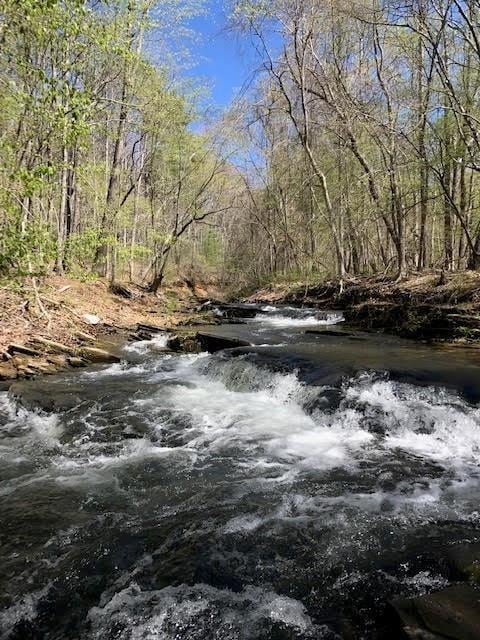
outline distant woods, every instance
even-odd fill
[[[480,267],[480,3],[476,0],[252,0],[238,0],[234,12],[236,27],[249,35],[260,57],[259,77],[250,118],[257,154],[251,169],[262,186],[251,190],[249,213],[251,259],[262,274],[308,274],[336,272],[338,276],[385,272],[395,276],[434,267],[445,270]]]
[[[57,273],[135,282],[154,292],[173,274],[216,278],[236,288],[281,279],[301,279],[381,273],[401,278],[409,272],[435,268],[446,271],[480,267],[480,3],[476,0],[361,0],[237,0],[229,5],[231,31],[256,51],[255,77],[228,111],[214,121],[204,119],[198,90],[185,88],[177,63],[190,19],[202,3],[177,0],[3,0],[0,12],[0,280],[5,281]]]

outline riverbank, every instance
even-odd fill
[[[182,282],[162,289],[158,295],[152,295],[137,287],[117,287],[112,291],[104,280],[81,281],[63,277],[50,277],[42,282],[37,291],[27,287],[5,287],[0,290],[0,308],[2,319],[0,330],[0,381],[5,385],[18,378],[32,377],[42,373],[53,373],[66,368],[84,366],[92,362],[112,362],[118,360],[117,347],[129,339],[149,337],[157,331],[175,331],[193,324],[209,324],[218,322],[209,307],[201,307],[201,302],[210,297],[217,301],[222,294],[212,286],[198,287]],[[389,333],[409,338],[475,347],[480,346],[480,273],[467,271],[452,274],[436,273],[413,276],[398,283],[384,277],[369,277],[344,280],[341,288],[338,279],[321,283],[273,285],[250,296],[245,301],[266,304],[284,304],[342,311],[348,324],[359,329]]]
[[[41,283],[37,291],[27,287],[5,287],[0,290],[0,311],[2,319],[0,330],[0,382],[6,384],[18,378],[32,377],[43,373],[48,374],[72,367],[81,367],[93,362],[112,362],[118,360],[115,347],[140,331],[170,330],[188,326],[196,321],[206,325],[214,320],[211,314],[194,312],[199,300],[209,294],[209,289],[196,289],[180,282],[164,289],[157,295],[149,294],[137,287],[131,286],[111,289],[105,281],[99,280],[84,282],[66,277],[50,277]]]
[[[341,287],[338,280],[311,284],[299,283],[273,286],[259,291],[249,297],[246,301],[270,304],[286,304],[311,306],[321,309],[337,309],[343,311],[347,322],[353,326],[366,330],[383,331],[404,337],[435,341],[444,341],[473,346],[480,344],[480,273],[472,271],[464,271],[451,274],[439,272],[412,276],[400,282],[393,281],[383,276],[346,279]]]

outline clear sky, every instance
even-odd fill
[[[226,26],[227,19],[223,0],[207,0],[208,14],[194,19],[190,23],[190,27],[199,34],[199,42],[192,47],[192,57],[198,62],[191,71],[192,75],[201,76],[210,88],[213,102],[218,108],[227,106],[251,77],[252,73],[252,61],[248,59],[245,49],[237,35],[227,31]]]

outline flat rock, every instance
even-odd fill
[[[197,332],[197,338],[202,348],[211,353],[225,349],[230,349],[234,348],[251,346],[251,343],[247,342],[247,341],[232,337],[227,337],[214,334],[215,333]]]
[[[422,596],[394,600],[392,604],[403,625],[405,633],[408,638],[425,640],[438,639],[465,640],[480,640],[480,590],[474,586],[464,583],[451,586],[445,589]]]
[[[84,342],[92,342],[96,340],[95,336],[85,332],[77,330],[74,335],[78,339]]]
[[[88,364],[86,360],[82,358],[78,357],[69,357],[67,360],[69,365],[72,367],[77,368],[86,366]]]
[[[47,360],[48,362],[54,364],[57,369],[61,369],[66,367],[68,363],[68,360],[66,355],[64,355],[58,354],[48,355]]]
[[[325,336],[340,337],[359,337],[356,334],[346,331],[330,329],[310,329],[305,331],[306,334],[319,335]]]
[[[55,365],[44,358],[45,359],[33,359],[29,361],[28,366],[29,368],[37,373],[47,374],[51,374],[56,373],[58,369]]]
[[[148,334],[155,333],[160,333],[165,331],[166,330],[162,327],[157,327],[159,326],[143,323],[138,323],[137,325],[137,329],[139,332],[143,332]]]
[[[8,346],[8,353],[12,354],[17,353],[23,354],[31,356],[38,356],[42,354],[39,351],[23,345],[13,343]]]
[[[103,349],[95,347],[83,347],[81,350],[81,355],[85,358],[91,362],[100,363],[114,363],[122,361],[119,357]]]
[[[42,345],[45,349],[51,352],[63,354],[74,355],[75,353],[75,349],[64,344],[48,339],[44,338],[40,336],[37,336],[31,340],[33,343]]]
[[[90,325],[97,325],[101,322],[101,318],[94,314],[85,313],[87,314],[83,314],[82,318],[84,322]]]

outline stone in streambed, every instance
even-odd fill
[[[69,357],[67,360],[69,365],[74,368],[78,368],[86,366],[88,363],[84,358],[76,357]]]
[[[91,362],[98,363],[116,363],[122,361],[119,357],[103,349],[95,347],[83,347],[80,351],[82,357],[86,359]]]
[[[455,577],[467,579],[480,584],[480,542],[473,543],[457,544],[449,548],[446,554],[446,558],[449,566],[453,572]]]
[[[201,345],[198,339],[196,334],[188,333],[183,335],[182,334],[178,335],[176,334],[172,335],[169,339],[166,344],[166,350],[177,352],[190,353],[198,353],[202,350]]]
[[[197,337],[203,349],[211,353],[225,349],[230,349],[234,348],[251,346],[251,343],[244,340],[232,337],[227,337],[210,333],[200,332],[197,333]]]
[[[403,626],[404,632],[407,638],[419,640],[439,640],[443,639],[460,640],[480,640],[480,589],[466,583],[451,586],[445,589],[425,595],[411,598],[400,598],[393,601],[392,605]]]

